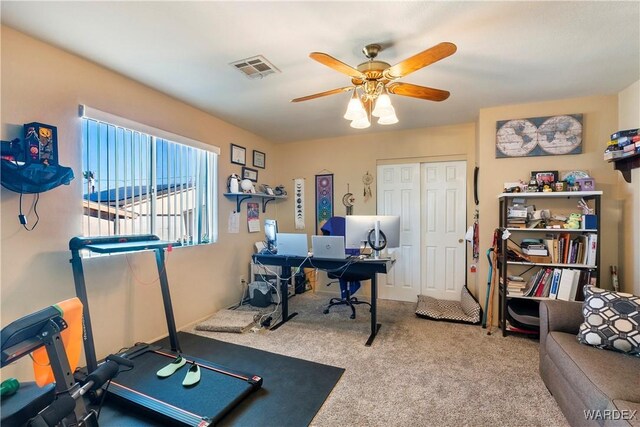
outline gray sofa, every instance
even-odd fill
[[[549,300],[540,302],[540,374],[546,386],[554,397],[563,413],[572,426],[595,426],[599,425],[624,426],[640,426],[640,358],[579,343],[577,337],[579,326],[583,322],[582,303],[556,300]],[[587,411],[591,411],[592,416],[597,419],[587,419]]]

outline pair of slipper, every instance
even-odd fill
[[[186,359],[179,355],[175,360],[166,366],[156,372],[159,378],[166,378],[172,375],[183,366],[187,363]],[[200,370],[199,365],[193,362],[186,375],[182,383],[183,386],[188,387],[196,385],[200,380]]]

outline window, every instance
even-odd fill
[[[211,243],[217,241],[217,147],[207,149],[192,146],[198,144],[204,148],[204,144],[189,140],[190,144],[178,143],[176,139],[187,140],[182,137],[134,123],[125,119],[82,106],[83,172],[83,236],[150,234],[158,235],[162,240],[178,241],[183,245],[190,245]]]

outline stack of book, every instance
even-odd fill
[[[540,263],[550,263],[552,259],[548,256],[530,255],[524,253],[520,246],[515,242],[510,239],[507,242],[507,261],[521,262]]]
[[[507,290],[509,296],[524,296],[524,291],[527,285],[523,277],[517,276],[509,275],[507,281]]]
[[[604,160],[615,160],[638,153],[640,153],[640,135],[639,129],[630,129],[618,131],[612,134],[608,145],[604,153]]]
[[[548,256],[549,254],[548,249],[542,239],[523,239],[520,245],[522,252],[527,255],[534,256]]]

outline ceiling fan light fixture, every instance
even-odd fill
[[[352,128],[359,129],[364,129],[370,127],[371,124],[366,114],[363,117],[352,121],[350,125]]]
[[[383,125],[389,125],[398,123],[399,121],[392,106],[390,106],[390,113],[380,117],[377,123]]]
[[[374,109],[371,114],[376,117],[383,117],[391,114],[395,114],[392,107],[391,100],[385,87],[383,87],[381,92],[379,96],[377,97]]]
[[[366,116],[366,112],[355,90],[354,90],[349,102],[345,113],[344,118],[351,121],[360,119]]]
[[[442,42],[410,57],[392,66],[385,61],[374,60],[382,49],[382,45],[372,44],[366,46],[363,51],[368,60],[355,68],[323,52],[310,52],[309,57],[323,65],[350,77],[352,86],[338,88],[293,99],[292,102],[300,102],[349,91],[353,91],[345,113],[343,117],[351,122],[350,126],[357,129],[363,129],[371,127],[371,117],[377,117],[380,125],[391,125],[399,122],[390,98],[389,93],[431,101],[443,101],[449,98],[450,93],[444,90],[394,81],[443,59],[455,53],[457,49],[455,44],[448,42]]]

